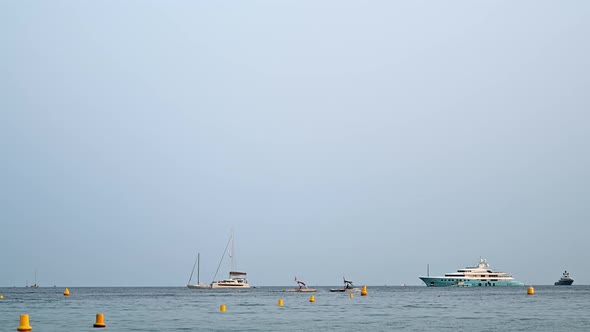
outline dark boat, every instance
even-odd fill
[[[556,285],[572,285],[574,281],[571,277],[570,278],[569,272],[565,271],[564,272],[562,276],[558,281],[553,284]]]
[[[343,279],[344,283],[344,287],[343,288],[335,289],[330,289],[330,292],[359,292],[362,290],[358,288],[355,288],[352,281],[346,280],[344,277]]]

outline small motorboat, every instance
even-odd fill
[[[342,288],[334,289],[330,289],[331,292],[359,292],[362,290],[358,288],[355,288],[352,281],[346,280],[343,276],[344,287]]]

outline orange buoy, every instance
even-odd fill
[[[106,324],[104,322],[104,315],[103,313],[99,313],[97,314],[96,315],[96,321],[93,327],[98,328],[102,328],[106,327]]]
[[[278,306],[281,306],[282,307],[284,303],[283,304],[283,299],[279,299],[278,302]]]
[[[221,304],[220,306],[220,310],[221,312],[225,312],[226,310],[226,306],[225,304]]]
[[[21,314],[20,317],[20,323],[18,327],[17,326],[17,331],[31,331],[32,329],[32,328],[29,323],[29,315],[27,314]]]
[[[63,293],[64,296],[69,296],[70,294],[70,292],[68,288],[65,288],[64,292]]]
[[[531,285],[529,288],[528,286],[527,293],[529,295],[534,295],[534,289]]]
[[[311,303],[315,302],[315,296],[313,295],[311,295],[309,301],[309,302],[313,302]]]
[[[367,286],[365,285],[362,286],[361,296],[366,296],[367,294]]]

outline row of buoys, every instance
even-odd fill
[[[361,292],[361,296],[365,296],[368,294],[366,285],[363,285],[362,288]],[[527,294],[530,295],[534,295],[534,289],[531,285],[527,290]],[[225,312],[226,310],[226,305],[222,304],[220,307],[220,311]],[[278,302],[278,306],[284,306],[284,302],[283,299],[279,299]],[[315,302],[315,296],[311,294],[309,301],[310,302]],[[350,292],[349,296],[351,299],[354,298],[354,294]]]
[[[31,331],[32,327],[30,326],[30,322],[29,315],[27,314],[22,314],[21,313],[20,318],[19,326],[17,327],[17,331]],[[104,320],[104,316],[103,314],[97,314],[97,320],[95,324],[94,323],[94,327],[105,327]],[[69,296],[70,292],[68,288],[65,288],[63,295],[65,296]],[[99,323],[98,315],[102,315],[102,319]],[[0,299],[4,299],[2,295],[0,295]]]
[[[69,296],[70,294],[70,292],[68,288],[65,288],[64,292],[63,293],[64,296]],[[3,295],[0,295],[0,299],[3,299],[4,298]]]
[[[221,304],[220,306],[220,310],[221,312],[225,312],[227,308],[225,304]],[[281,307],[284,306],[284,300],[282,299],[278,299],[278,301],[277,305]],[[309,299],[309,302],[314,303],[315,301],[315,296],[313,295],[311,295]],[[364,296],[367,295],[366,286],[363,286],[363,292],[360,293]],[[354,298],[354,294],[350,292],[349,296],[350,298]]]
[[[30,331],[33,329],[30,325],[29,315],[27,314],[21,314],[20,317],[20,322],[18,328],[17,326],[17,331]],[[104,314],[99,312],[96,316],[96,321],[93,327],[98,328],[102,328],[106,327],[106,325],[104,321]]]

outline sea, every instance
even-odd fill
[[[69,287],[70,296],[63,296],[64,288],[58,287],[24,288],[20,287],[0,288],[0,331],[16,331],[21,314],[28,314],[31,329],[38,332],[93,331],[101,330],[93,327],[98,313],[104,313],[105,330],[116,331],[569,331],[590,331],[590,286],[574,285],[570,286],[534,286],[534,295],[527,295],[527,287],[485,287],[463,288],[452,287],[438,288],[415,286],[367,286],[368,295],[329,292],[329,287],[317,287],[316,293],[285,293],[285,289],[293,287],[262,287],[245,290],[195,290],[184,287]],[[226,311],[220,311],[221,305],[225,305]],[[309,302],[312,294],[316,302]],[[284,306],[278,305],[280,299]]]

